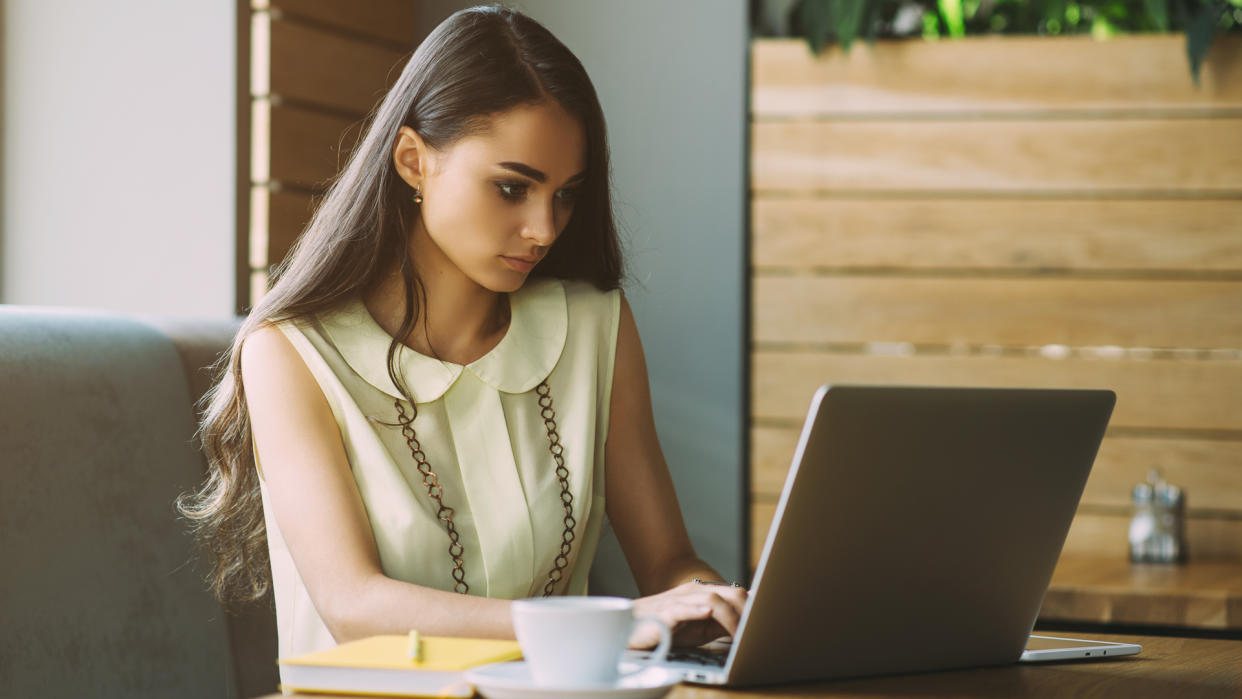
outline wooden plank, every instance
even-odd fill
[[[775,503],[752,503],[751,508],[751,529],[750,564],[752,571],[757,565],[760,557],[775,514]]]
[[[325,185],[343,167],[361,132],[362,122],[302,107],[276,103],[271,109],[269,176],[272,180],[316,189]]]
[[[1133,35],[1100,41],[1087,37],[970,37],[955,41],[880,40],[872,48],[860,43],[848,54],[835,45],[815,57],[802,39],[763,39],[752,41],[752,114],[757,118],[821,115],[849,115],[894,112],[913,114],[1028,112],[1060,110],[1119,111],[1207,108],[1242,108],[1242,82],[1233,68],[1242,49],[1242,36],[1216,36],[1197,88],[1190,77],[1183,35]]]
[[[1051,270],[1242,271],[1242,200],[1051,200],[907,199],[860,200],[756,197],[752,202],[753,264],[760,267],[863,269]]]
[[[835,343],[891,341],[946,345],[955,343],[1030,346],[1053,344],[1088,346],[1233,348],[1242,346],[1242,281],[1100,280],[1032,278],[992,279],[873,277],[778,276],[753,278],[754,337],[757,342],[804,342]]]
[[[249,191],[249,215],[247,226],[248,263],[246,267],[246,275],[249,276],[251,269],[266,268],[269,263],[268,247],[269,243],[270,207],[271,189],[266,185],[253,185]]]
[[[283,190],[270,193],[269,213],[268,263],[273,265],[282,261],[293,243],[305,228],[310,219],[313,208],[313,203],[310,195]]]
[[[1130,505],[1130,493],[1134,484],[1145,481],[1149,470],[1158,469],[1166,480],[1183,488],[1187,505],[1191,512],[1207,509],[1218,511],[1235,511],[1242,520],[1242,441],[1152,438],[1144,437],[1108,437],[1104,441],[1083,496],[1084,504],[1103,507],[1126,507]]]
[[[260,9],[267,7],[287,16],[307,19],[374,37],[400,45],[413,46],[415,27],[415,4],[410,0],[353,0],[347,4],[336,0],[260,0],[254,5]]]
[[[1190,510],[1235,511],[1242,519],[1242,441],[1179,438],[1110,436],[1103,441],[1082,498],[1083,505],[1102,508],[1123,508],[1129,506],[1131,488],[1136,483],[1145,481],[1149,470],[1158,468],[1168,481],[1181,487]],[[751,493],[758,499],[772,500],[779,497],[800,432],[798,427],[758,426],[751,430]]]
[[[1103,192],[1191,192],[1208,190],[1236,195],[1242,188],[1242,118],[1199,119],[936,121],[769,122],[752,123],[752,187],[757,190],[831,190],[837,193],[880,190],[995,193],[1046,192],[1079,195]]]
[[[268,272],[264,269],[260,269],[251,271],[250,278],[250,290],[251,308],[258,304],[261,299],[267,293],[269,281]],[[247,311],[251,310],[248,307]]]
[[[274,190],[266,184],[252,186],[250,193],[249,269],[266,269],[281,262],[294,242],[308,224],[312,212],[312,200],[310,196],[299,192],[284,190]]]
[[[753,426],[751,430],[750,477],[750,491],[752,496],[759,500],[772,500],[779,496],[782,489],[795,451],[801,428],[792,426]]]
[[[407,53],[328,32],[290,20],[274,19],[270,22],[270,92],[287,100],[325,106],[358,116],[367,114],[399,75]]]
[[[1126,514],[1106,514],[1092,513],[1080,510],[1076,515],[1063,549],[1063,554],[1078,555],[1127,557],[1130,516]],[[1242,520],[1218,518],[1188,517],[1185,525],[1188,551],[1192,560],[1226,559],[1233,560],[1242,559]]]
[[[1063,555],[1078,556],[1110,556],[1124,558],[1128,556],[1128,530],[1130,517],[1126,515],[1095,514],[1079,512],[1075,517],[1063,549]],[[1186,531],[1191,560],[1242,560],[1242,520],[1195,518],[1188,518]],[[757,564],[772,522],[776,506],[775,502],[756,502],[751,505],[751,568]]]
[[[1001,356],[882,356],[804,352],[759,351],[752,355],[752,411],[756,419],[802,421],[814,390],[824,382],[844,382],[890,384],[1026,387],[1074,387],[1107,388],[1116,391],[1119,398],[1110,424],[1114,428],[1156,428],[1198,430],[1242,430],[1242,360],[1156,360],[1146,361],[1074,358],[1054,359]]]
[[[232,87],[235,117],[233,199],[235,203],[233,237],[233,313],[241,316],[250,305],[250,247],[249,233],[252,213],[249,206],[251,179],[252,128],[251,119],[251,75],[253,59],[251,37],[253,14],[247,11],[245,3],[236,3],[234,7],[234,75]]]
[[[1185,565],[1133,564],[1121,556],[1085,556],[1065,555],[1059,560],[1040,612],[1040,619],[1077,622],[1175,625],[1198,628],[1242,628],[1242,615],[1230,611],[1242,609],[1242,561],[1193,561]]]

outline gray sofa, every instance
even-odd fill
[[[193,439],[196,423],[194,403],[211,382],[204,370],[227,346],[238,325],[235,321],[181,321],[77,310],[0,306],[0,655],[0,697],[211,697],[251,697],[277,691],[275,624],[270,598],[228,615],[207,592],[202,576],[206,567],[172,504],[175,496],[200,484],[206,467]]]

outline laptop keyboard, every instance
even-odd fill
[[[713,649],[698,647],[680,648],[670,650],[667,657],[669,661],[690,662],[710,666],[721,667],[725,665],[728,655],[728,647]]]

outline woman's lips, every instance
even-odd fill
[[[520,272],[529,272],[538,262],[538,258],[525,258],[519,257],[501,256],[504,261],[512,268]]]

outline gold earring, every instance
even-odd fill
[[[414,203],[419,204],[423,203],[423,198],[421,194],[421,190],[419,186],[414,187],[413,199]]]

